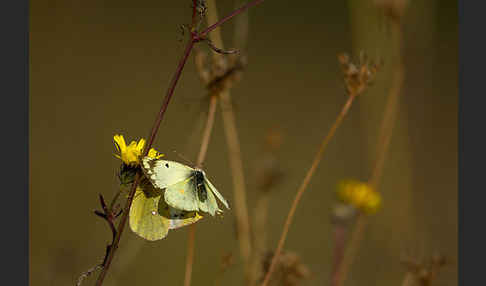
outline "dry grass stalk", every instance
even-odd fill
[[[402,17],[405,11],[407,1],[389,0],[376,1],[377,6],[385,9],[389,16],[393,16],[391,23],[394,32],[397,36],[395,37],[396,41],[395,46],[397,49],[396,53],[398,61],[394,67],[393,74],[392,84],[385,108],[384,114],[381,125],[377,147],[378,151],[373,170],[368,182],[375,190],[378,190],[379,184],[381,178],[388,149],[390,144],[393,128],[398,110],[399,99],[404,81],[404,75],[405,67],[403,61],[401,48],[402,44],[403,32],[401,22]],[[363,238],[367,223],[367,216],[363,214],[359,214],[355,225],[341,261],[337,267],[335,275],[333,279],[333,286],[342,286],[347,276],[350,268],[357,253],[360,244]]]
[[[224,51],[221,37],[220,28],[218,27],[209,34],[209,43],[211,48],[216,51],[211,58],[211,64],[209,68],[207,67],[206,56],[201,50],[195,49],[195,65],[201,80],[209,92],[211,99],[209,116],[208,117],[208,127],[210,121],[212,126],[217,101],[220,100],[223,111],[224,124],[230,151],[230,160],[233,177],[235,196],[235,201],[234,206],[237,222],[237,231],[239,238],[241,255],[244,261],[245,269],[247,269],[248,262],[251,250],[248,213],[246,203],[246,195],[241,157],[239,143],[230,98],[229,90],[240,78],[240,72],[244,66],[243,62],[239,60],[233,60],[230,68],[226,58],[221,55]],[[191,229],[188,240],[188,253],[186,263],[185,281],[184,285],[189,286],[191,282],[191,277],[194,254],[195,226],[191,224]],[[205,9],[208,25],[218,22],[217,9],[214,1],[210,0],[206,2]],[[199,155],[198,162],[202,163],[207,147],[204,140]],[[210,138],[204,135],[203,138]]]
[[[232,253],[226,253],[228,254],[224,254],[221,258],[220,270],[218,274],[215,279],[214,285],[217,286],[221,285],[221,281],[223,276],[227,269],[233,265],[234,264],[234,260],[233,255]]]
[[[414,259],[410,257],[406,257],[402,259],[402,263],[407,267],[407,271],[404,278],[402,285],[405,286],[431,286],[433,281],[437,276],[440,270],[446,263],[445,257],[439,254],[433,256],[426,261],[419,261],[418,259]]]
[[[196,163],[196,167],[200,168],[203,163],[206,156],[214,124],[215,113],[217,105],[217,97],[212,96],[210,100],[209,110],[206,124],[201,143],[199,154]],[[184,283],[185,286],[189,286],[191,283],[193,260],[194,261],[195,234],[196,230],[196,226],[197,225],[193,224],[189,226],[188,240],[187,253]]]
[[[276,261],[273,279],[269,283],[269,285],[274,286],[296,286],[301,285],[302,280],[310,279],[311,273],[308,267],[301,262],[300,257],[296,253],[290,252],[284,252],[279,255],[278,259],[274,259],[274,253],[268,253],[264,259],[263,264],[263,273],[268,273],[269,268],[272,262]]]
[[[363,55],[358,65],[351,62],[349,56],[341,53],[338,57],[343,73],[348,99],[342,109],[331,128],[324,138],[310,168],[306,174],[302,183],[297,192],[284,225],[283,231],[275,252],[275,258],[277,258],[282,250],[288,233],[289,228],[296,210],[298,204],[312,177],[320,162],[328,144],[333,137],[337,129],[348,112],[355,98],[361,95],[373,81],[379,66],[368,62]],[[262,284],[262,286],[268,285],[277,259],[273,259],[268,271]]]
[[[257,279],[263,275],[262,270],[263,257],[267,249],[266,244],[267,237],[268,209],[272,189],[283,179],[283,173],[280,169],[276,154],[282,142],[282,135],[278,130],[273,129],[266,135],[263,154],[259,158],[255,165],[255,173],[256,181],[255,188],[258,192],[258,196],[256,200],[256,205],[253,214],[253,231],[252,235],[253,241],[253,245],[251,259],[251,271],[248,285],[256,285]]]
[[[222,87],[213,89],[218,95],[222,112],[224,128],[228,144],[230,165],[232,173],[234,193],[234,206],[238,239],[240,246],[240,252],[245,268],[246,276],[248,280],[249,266],[248,267],[251,252],[250,227],[246,197],[245,181],[241,156],[241,150],[236,126],[235,117],[231,101],[231,97],[229,89],[234,83],[234,79],[219,80],[218,81],[223,82]],[[213,53],[213,67],[212,74],[217,76],[212,79],[217,79],[223,77],[228,70],[228,64],[222,56],[217,53]],[[208,0],[207,3],[208,8],[207,19],[208,24],[215,23],[218,18],[215,0]],[[209,36],[214,45],[221,49],[225,48],[224,47],[220,32],[217,28]],[[221,87],[220,84],[215,86]]]
[[[355,96],[353,95],[348,97],[348,99],[342,109],[335,121],[330,130],[323,140],[310,168],[306,174],[302,183],[297,191],[296,195],[290,209],[286,220],[283,229],[282,234],[279,241],[276,249],[274,258],[270,264],[269,269],[263,281],[262,286],[268,285],[270,278],[274,269],[276,265],[277,260],[282,250],[292,221],[297,207],[299,202],[319,164],[325,151],[328,144],[334,135],[337,129],[346,115],[354,100]]]

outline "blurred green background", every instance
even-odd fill
[[[100,262],[111,234],[105,222],[91,212],[99,207],[98,192],[110,199],[119,185],[115,174],[120,163],[114,156],[113,135],[120,132],[131,140],[147,136],[183,48],[179,25],[190,22],[190,1],[93,1],[31,1],[30,67],[31,93],[31,251],[31,285],[72,285],[82,272]],[[363,48],[372,59],[385,59],[385,66],[374,86],[352,106],[350,113],[332,141],[298,208],[285,248],[298,254],[312,272],[312,277],[301,285],[328,285],[333,242],[331,234],[330,213],[335,200],[335,183],[344,178],[368,179],[390,77],[387,67],[391,32],[385,19],[361,1],[267,1],[249,11],[248,66],[241,82],[232,90],[247,182],[249,210],[252,215],[256,197],[254,169],[262,155],[264,136],[275,127],[282,132],[283,142],[278,154],[280,166],[285,173],[284,181],[272,192],[268,226],[268,247],[275,247],[292,200],[323,138],[346,99],[336,55],[341,52],[356,53]],[[404,52],[406,75],[400,109],[382,179],[383,209],[372,217],[346,285],[400,285],[406,272],[399,258],[405,252],[424,257],[440,251],[449,261],[433,285],[457,285],[457,98],[457,46],[458,26],[456,1],[410,1],[404,22]],[[170,232],[166,239],[156,242],[145,241],[126,229],[105,285],[183,285],[187,234],[187,227]],[[198,136],[208,104],[191,57],[184,71],[154,146],[170,159],[179,160],[171,151],[176,150],[194,160],[200,140]],[[230,209],[223,219],[208,218],[198,223],[192,285],[212,285],[220,267],[221,255],[232,252],[236,261],[222,277],[222,285],[243,285],[238,243],[235,239],[234,214]],[[233,200],[232,182],[219,107],[205,167],[213,182],[229,201]],[[232,1],[217,1],[220,16],[230,12],[233,6]],[[227,48],[231,46],[232,22],[222,26]],[[82,285],[92,285],[95,279],[91,278]]]

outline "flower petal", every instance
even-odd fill
[[[158,151],[153,148],[151,148],[148,153],[148,156],[152,158],[158,159],[164,156],[164,154],[160,154]]]
[[[113,137],[115,144],[116,149],[117,147],[118,152],[122,153],[126,148],[126,144],[123,135],[120,135],[118,134]]]
[[[140,154],[143,150],[145,143],[145,139],[141,138],[143,139],[140,139],[136,147],[140,152]]]

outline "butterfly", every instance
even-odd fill
[[[156,190],[150,185],[146,185],[144,186],[137,186],[136,192],[129,213],[129,225],[133,232],[145,239],[151,241],[159,240],[165,238],[170,230],[179,228],[196,222],[203,217],[195,211],[186,211],[173,208],[167,205],[162,197],[162,193]]]
[[[155,188],[161,190],[165,189],[164,195],[164,199],[167,204],[173,208],[185,211],[201,211],[214,215],[222,212],[218,205],[215,196],[219,199],[224,206],[229,210],[229,204],[208,179],[204,171],[198,168],[193,168],[177,162],[159,159],[155,159],[150,157],[143,157],[141,166],[146,176]]]

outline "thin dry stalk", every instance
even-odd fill
[[[229,267],[232,266],[233,262],[233,257],[232,253],[226,253],[228,254],[224,254],[221,259],[220,271],[218,273],[215,278],[214,285],[214,286],[218,286],[221,285],[221,282],[224,274]]]
[[[393,22],[393,28],[397,35],[397,48],[398,62],[394,72],[392,85],[386,105],[385,110],[380,129],[380,137],[378,143],[378,154],[374,165],[373,170],[368,182],[375,190],[378,190],[379,183],[382,175],[384,164],[391,139],[393,128],[398,111],[399,99],[404,80],[404,64],[402,58],[401,48],[402,44],[402,28],[399,22]],[[357,219],[346,250],[340,264],[337,266],[337,270],[333,282],[333,286],[342,286],[347,276],[350,268],[352,264],[364,235],[367,222],[367,217],[361,213]]]
[[[419,261],[417,258],[407,257],[402,258],[402,263],[408,268],[401,286],[428,286],[432,285],[432,281],[438,276],[440,270],[444,267],[448,260],[441,254],[437,254],[424,261]]]
[[[202,139],[199,153],[196,164],[196,167],[200,168],[203,163],[206,156],[214,124],[215,113],[217,105],[218,98],[215,96],[211,96],[209,107],[208,117]],[[194,258],[194,254],[195,238],[196,228],[195,223],[189,226],[186,263],[184,283],[185,286],[189,286],[191,283],[192,269]]]
[[[229,151],[230,165],[232,173],[234,193],[234,205],[238,238],[240,246],[240,252],[246,268],[248,263],[251,252],[250,227],[246,198],[245,180],[243,170],[243,166],[241,156],[240,145],[237,132],[234,114],[229,91],[224,91],[220,93],[220,104],[221,108],[225,133]]]
[[[257,284],[258,279],[263,276],[264,266],[264,259],[267,248],[266,244],[267,240],[268,213],[271,193],[273,188],[283,179],[283,172],[280,170],[278,161],[276,159],[276,153],[280,146],[282,139],[281,134],[277,129],[273,129],[266,135],[264,146],[264,153],[260,155],[258,160],[255,165],[255,177],[256,177],[254,189],[258,191],[258,196],[256,200],[254,211],[252,213],[253,218],[252,249],[249,280],[247,285],[252,286]]]
[[[233,12],[200,32],[199,32],[191,26],[191,34],[183,55],[170,82],[166,95],[163,100],[161,107],[151,130],[148,142],[144,149],[143,156],[147,155],[154,141],[169,104],[188,58],[195,44],[204,40],[208,34],[235,16],[236,16],[253,6],[257,5],[263,2],[263,0],[254,0],[233,11]],[[141,179],[141,175],[137,173],[135,180],[131,187],[127,200],[124,207],[122,216],[112,242],[107,248],[103,263],[103,267],[96,283],[97,286],[101,286],[111,265],[115,252],[117,251],[121,236],[125,228],[130,208],[133,201],[136,189]],[[196,9],[197,0],[193,0],[193,23],[195,23]]]
[[[345,117],[353,102],[355,97],[354,95],[350,95],[327,135],[325,136],[310,168],[307,173],[301,185],[298,190],[291,207],[286,220],[284,226],[277,248],[273,257],[269,268],[261,285],[264,286],[268,285],[271,275],[274,270],[277,260],[281,252],[287,236],[289,228],[296,210],[298,204],[312,177],[320,162],[328,144],[333,137],[336,131]]]
[[[230,165],[232,173],[234,194],[234,206],[239,245],[240,243],[240,253],[245,266],[245,274],[248,280],[249,266],[249,260],[251,253],[250,226],[246,198],[245,182],[240,147],[236,125],[235,118],[231,101],[231,96],[228,89],[223,89],[218,95],[220,100],[225,134],[228,145]],[[216,22],[218,18],[216,4],[214,0],[207,0],[208,9],[207,18],[208,24]],[[214,30],[209,36],[211,40],[218,48],[223,49],[224,47],[219,28]],[[213,60],[217,65],[223,61],[221,54],[213,53]]]
[[[103,263],[103,266],[95,286],[101,286],[111,265],[115,253],[118,248],[118,245],[127,222],[129,212],[135,193],[136,188],[140,182],[141,176],[137,173],[135,180],[130,190],[123,212],[121,220],[118,225],[115,236],[107,251],[107,254]],[[163,101],[161,108],[152,128],[148,142],[143,153],[143,157],[147,155],[154,141],[167,108],[185,64],[196,41],[190,40],[187,46],[169,86],[167,93]]]
[[[336,275],[338,269],[336,267],[341,264],[341,263],[346,245],[346,239],[348,231],[348,227],[344,223],[340,222],[342,223],[337,223],[334,225],[333,236],[334,240],[333,255],[333,260],[332,264],[333,266],[331,274],[331,279],[335,279],[333,278],[337,276]]]
[[[76,286],[81,286],[84,280],[94,273],[96,271],[102,268],[102,263],[91,268],[85,272],[81,274],[77,281]]]
[[[229,86],[223,83],[224,89],[216,89],[211,86],[212,82],[226,81],[230,80],[227,76],[227,65],[225,60],[219,52],[213,53],[212,60],[212,70],[208,71],[205,67],[206,56],[198,49],[196,49],[195,58],[196,68],[201,80],[204,84],[210,90],[211,98],[210,108],[208,120],[208,126],[213,124],[215,111],[217,100],[221,95],[221,93],[228,92]],[[186,286],[190,285],[192,268],[194,255],[193,255],[195,240],[195,226],[192,224],[188,240],[188,251],[186,263],[185,282]],[[223,51],[223,45],[219,26],[208,35],[210,40],[209,42],[212,49],[216,51]],[[207,8],[206,13],[208,25],[212,27],[211,23],[217,23],[222,20],[218,21],[216,3],[210,0],[206,2]],[[204,138],[210,138],[207,136],[203,136],[203,140],[198,160],[198,166],[204,160],[204,156],[207,148],[207,140],[204,142]],[[237,207],[241,204],[236,203],[236,212],[242,208]],[[255,3],[259,3],[263,1],[255,1]],[[245,203],[246,198],[242,199]],[[235,201],[239,200],[235,197]],[[248,6],[249,4],[243,6]]]
[[[187,252],[185,271],[184,282],[184,286],[188,286],[191,284],[192,270],[193,263],[194,259],[195,235],[196,229],[194,224],[189,227],[188,237]]]
[[[256,285],[259,276],[261,277],[262,262],[262,258],[266,250],[267,230],[268,208],[270,197],[269,191],[261,193],[256,202],[256,207],[255,205],[253,224],[254,222],[253,243],[252,254],[250,260],[250,273],[248,278],[247,285],[251,286]]]
[[[266,248],[267,228],[268,209],[270,196],[270,192],[263,192],[259,197],[256,203],[255,209],[254,226],[255,230],[254,241],[254,250],[255,256],[263,253]]]
[[[378,189],[380,180],[384,168],[384,164],[388,151],[393,131],[394,123],[395,123],[399,107],[400,92],[403,86],[404,80],[404,68],[403,63],[399,63],[394,73],[394,77],[389,96],[386,104],[384,116],[381,124],[379,137],[380,141],[378,142],[379,150],[378,154],[372,174],[369,180],[369,183],[373,188]],[[402,33],[401,29],[397,29],[400,38],[402,37],[401,33]]]
[[[246,51],[247,42],[248,38],[249,24],[249,13],[244,13],[234,21],[233,45],[244,51]],[[242,6],[242,4],[246,2],[246,0],[235,0],[234,3],[234,8],[236,8]]]
[[[358,217],[355,225],[347,246],[344,252],[344,254],[336,268],[335,274],[333,278],[332,285],[335,286],[342,285],[347,274],[351,263],[356,254],[358,249],[359,243],[362,239],[367,222],[365,215],[361,214]]]
[[[408,272],[405,275],[401,285],[404,286],[414,286],[414,275],[412,273]]]
[[[211,134],[213,129],[216,109],[218,100],[219,99],[215,96],[211,96],[210,100],[208,116],[205,129],[203,134],[202,141],[199,154],[196,162],[196,166],[199,168],[201,167],[204,161],[206,156],[210,138],[211,138]]]

